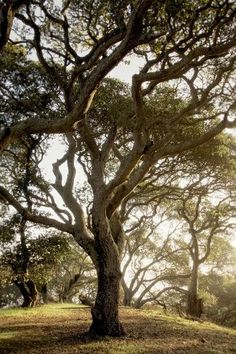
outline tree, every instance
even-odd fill
[[[213,239],[210,256],[207,260],[207,267],[201,273],[199,277],[199,291],[204,299],[205,308],[205,312],[208,318],[224,325],[236,326],[235,315],[235,306],[236,300],[235,291],[236,281],[235,277],[236,267],[236,250],[231,241],[225,238],[223,234]]]
[[[213,239],[216,235],[224,233],[225,235],[229,232],[233,225],[231,219],[233,216],[233,209],[230,203],[230,199],[225,195],[218,197],[217,202],[213,203],[206,196],[206,190],[207,186],[203,186],[196,190],[191,190],[186,193],[181,200],[181,204],[179,207],[178,212],[181,218],[186,222],[189,234],[191,235],[191,240],[189,244],[189,251],[192,263],[191,276],[188,290],[187,305],[187,314],[196,317],[200,317],[203,311],[203,300],[198,296],[199,268],[201,264],[205,263],[210,254]]]
[[[91,293],[96,293],[96,277],[93,264],[87,254],[77,247],[71,250],[69,257],[65,257],[63,260],[55,270],[54,276],[48,285],[48,288],[51,293],[56,294],[61,302],[79,302],[81,294],[82,295],[89,297],[91,297]]]
[[[67,211],[56,210],[61,220],[28,209],[2,185],[0,189],[1,198],[11,204],[29,221],[53,227],[73,235],[78,244],[89,254],[96,268],[98,279],[98,293],[92,312],[93,321],[90,331],[95,334],[118,336],[124,333],[118,314],[119,283],[121,278],[120,261],[124,239],[124,235],[119,213],[121,204],[143,180],[152,167],[164,158],[181,154],[208,141],[226,128],[231,128],[236,124],[231,115],[235,105],[232,80],[235,67],[235,14],[234,3],[227,1],[202,1],[195,3],[173,0],[161,2],[150,0],[109,2],[111,1],[78,1],[63,2],[61,7],[50,2],[32,2],[15,15],[18,26],[16,32],[24,46],[36,55],[44,71],[56,86],[63,108],[58,114],[46,115],[39,110],[27,118],[22,117],[11,126],[5,120],[0,139],[2,150],[23,135],[63,133],[67,143],[67,152],[53,166],[55,177],[54,187],[63,200]],[[133,54],[143,57],[144,63],[138,74],[133,76],[130,98],[124,89],[114,90],[107,98],[118,105],[119,109],[107,110],[108,100],[103,107],[98,107],[93,99],[102,89],[105,76],[128,55]],[[88,215],[74,189],[77,161],[84,169],[92,194],[92,203],[87,205]],[[180,103],[172,108],[169,103],[165,110],[158,108],[158,97],[165,88],[175,89],[175,99]],[[67,176],[62,179],[61,166],[67,164]],[[44,203],[56,209],[54,203],[47,204],[45,196]],[[109,168],[114,163],[113,174]],[[32,199],[37,200],[35,194]]]
[[[55,277],[54,270],[65,258],[70,256],[71,250],[70,241],[64,237],[62,238],[58,233],[47,231],[47,234],[41,230],[35,230],[32,226],[30,227],[24,228],[23,246],[22,243],[22,235],[18,233],[18,225],[15,223],[13,231],[13,223],[4,224],[1,225],[0,242],[1,247],[0,264],[2,271],[2,276],[6,275],[5,279],[2,278],[3,288],[6,292],[12,282],[18,287],[23,298],[22,307],[33,307],[36,303],[38,299],[38,292],[37,288],[39,285],[39,289],[52,278]],[[21,237],[17,242],[17,236]],[[9,225],[11,234],[9,236]]]
[[[236,326],[235,315],[236,296],[235,295],[236,283],[235,274],[233,273],[220,274],[215,271],[205,275],[201,275],[201,288],[202,294],[206,297],[207,307],[207,314],[208,318],[221,324],[234,327]],[[208,278],[206,283],[206,277]]]
[[[124,260],[122,266],[122,281],[121,281],[124,299],[122,304],[129,306],[140,308],[147,303],[154,302],[158,302],[162,294],[171,290],[184,291],[180,286],[182,279],[188,279],[191,275],[189,271],[188,262],[186,255],[186,248],[182,248],[178,247],[178,243],[174,241],[171,237],[174,233],[177,240],[178,236],[176,228],[167,235],[161,237],[155,229],[148,232],[141,228],[138,230],[133,230],[132,235],[128,235],[125,244],[125,249]],[[174,281],[180,285],[171,284]],[[178,272],[176,270],[178,266]]]
[[[199,283],[198,290],[198,298],[202,299],[204,306],[204,317],[213,321],[226,325],[235,326],[235,259],[236,253],[231,241],[230,238],[226,238],[224,234],[218,234],[213,237],[211,244],[211,251],[208,257],[204,263],[204,266],[199,268],[198,283]],[[186,291],[184,295],[180,296],[177,293],[173,293],[171,297],[163,296],[162,295],[161,302],[172,308],[177,309],[181,316],[185,311],[183,304],[186,309],[186,304],[188,296],[188,291]],[[186,281],[185,288],[186,290],[188,285]]]
[[[186,201],[186,212],[192,214],[194,207],[190,208],[191,201],[194,205],[194,192],[199,193],[198,188],[202,189],[202,193],[222,193],[222,189],[227,188],[227,193],[231,192],[232,200],[232,189],[235,177],[235,167],[234,158],[227,145],[233,144],[233,139],[224,133],[209,143],[184,156],[170,160],[162,160],[158,167],[158,163],[146,176],[144,180],[132,193],[132,197],[123,200],[121,206],[121,218],[124,222],[126,235],[124,258],[122,262],[122,287],[124,300],[124,305],[139,307],[148,302],[155,301],[166,292],[177,291],[187,294],[186,288],[188,283],[188,278],[192,279],[189,262],[189,246],[185,239],[188,232],[181,219],[177,221],[175,210],[182,208],[179,200]],[[207,204],[203,210],[207,217],[217,210],[217,206]],[[219,256],[214,247],[212,256],[210,253],[204,261],[204,265],[210,255],[212,260],[215,255],[219,263]],[[229,207],[224,212],[225,221],[233,214]],[[206,243],[208,235],[201,234],[201,244]],[[210,244],[208,252],[212,248]]]

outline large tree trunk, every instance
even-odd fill
[[[187,299],[187,314],[191,316],[200,318],[203,312],[203,301],[202,299],[198,297],[198,271],[199,265],[198,260],[195,260],[192,270],[191,281],[189,288]]]
[[[197,298],[199,297],[195,294],[190,293],[188,294],[187,303],[187,311],[188,315],[195,317],[200,318],[203,312],[203,302],[201,298]]]
[[[119,320],[118,310],[119,298],[119,294],[120,280],[121,276],[119,270],[115,273],[108,273],[102,270],[98,271],[98,290],[95,304],[91,311],[93,320],[92,324],[90,328],[90,333],[99,335],[104,336],[104,335],[113,336],[122,336],[125,334],[122,325]]]
[[[119,337],[125,335],[122,325],[119,320],[119,307],[120,283],[122,274],[120,268],[122,247],[123,245],[123,230],[118,215],[114,214],[109,221],[104,210],[101,207],[103,202],[99,199],[98,204],[94,206],[93,232],[95,239],[95,251],[97,256],[94,262],[97,272],[97,284],[98,286],[95,304],[91,309],[92,317],[92,324],[90,328],[90,333],[101,336],[108,336]]]
[[[118,309],[119,307],[120,285],[121,278],[120,263],[120,251],[110,235],[96,239],[96,249],[98,257],[96,266],[98,287],[95,304],[91,310],[93,322],[90,328],[90,333],[102,336],[111,336],[118,337],[124,335],[124,331],[119,319]]]

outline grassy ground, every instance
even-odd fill
[[[155,310],[136,310],[129,308],[120,308],[120,316],[128,336],[121,338],[114,338],[92,339],[85,334],[89,327],[91,320],[90,309],[69,304],[39,306],[33,309],[14,309],[0,310],[0,354],[13,353],[72,354],[76,353],[85,354],[93,353],[106,354],[119,354],[126,353],[131,354],[147,353],[145,354],[164,353],[213,354],[236,353],[236,330],[218,326],[205,322],[201,323],[164,314]]]

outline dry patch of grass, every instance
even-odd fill
[[[134,354],[144,353],[148,354],[161,353],[168,353],[209,354],[236,353],[236,330],[218,326],[205,322],[200,323],[182,319],[171,315],[166,315],[157,310],[136,310],[129,308],[121,308],[120,313],[127,335],[122,338],[92,338],[86,334],[91,322],[90,308],[67,304],[41,306],[34,309],[16,309],[0,310],[0,353],[42,354],[46,353],[55,354],[61,353],[66,354],[72,354],[76,353],[85,354],[95,353],[104,354]]]

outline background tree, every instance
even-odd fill
[[[10,292],[14,291],[10,285],[13,280],[19,289],[24,300],[22,306],[25,307],[33,306],[32,301],[37,299],[33,298],[31,286],[37,287],[40,292],[42,287],[42,286],[55,276],[54,271],[54,267],[57,267],[63,260],[70,256],[71,249],[68,238],[63,237],[57,233],[49,231],[46,234],[41,231],[29,226],[25,230],[24,246],[27,253],[27,264],[25,264],[25,259],[23,256],[24,270],[22,267],[22,244],[20,236],[17,232],[17,226],[10,236],[6,237],[6,228],[10,226],[5,224],[6,225],[1,225],[1,236],[0,242],[1,246],[0,263],[2,271],[2,278],[5,273],[6,278],[1,280],[3,285],[2,290],[5,294],[8,288]],[[11,301],[17,301],[14,296]],[[13,230],[12,225],[10,225],[11,231]],[[27,284],[30,279],[31,284]]]
[[[235,295],[235,289],[236,285],[235,272],[230,274],[220,274],[215,271],[201,277],[201,290],[202,296],[205,296],[205,301],[207,309],[206,313],[207,313],[208,318],[223,325],[235,327],[236,326],[235,319],[235,306],[236,302]],[[207,277],[207,282],[205,281]]]
[[[199,281],[198,296],[204,300],[204,314],[205,318],[224,325],[235,326],[235,317],[234,313],[235,301],[234,291],[235,285],[235,247],[233,247],[231,242],[225,238],[224,234],[216,235],[212,240],[210,256],[206,260],[203,267],[199,269]],[[165,305],[168,310],[176,312],[181,316],[185,316],[186,310],[186,301],[188,293],[188,279],[182,285],[184,292],[182,293],[171,290],[162,294],[160,298],[160,303]],[[173,285],[180,285],[173,281]]]
[[[206,262],[204,269],[200,272],[199,279],[199,292],[204,300],[204,311],[207,317],[216,322],[229,326],[235,326],[235,291],[234,291],[236,283],[235,278],[235,263],[236,251],[234,246],[233,246],[230,238],[226,239],[224,233],[215,237],[214,237],[211,248],[211,252]]]
[[[162,292],[167,291],[168,280],[186,278],[190,276],[187,268],[184,269],[184,262],[181,253],[185,252],[179,248],[176,242],[179,236],[178,224],[171,226],[170,212],[171,206],[167,199],[173,197],[175,192],[175,186],[180,179],[179,174],[183,166],[180,166],[174,159],[171,165],[171,170],[169,170],[169,161],[162,161],[162,165],[160,169],[150,172],[144,182],[132,194],[132,198],[125,198],[122,203],[121,214],[124,221],[126,235],[125,240],[123,261],[122,262],[122,284],[124,300],[124,305],[140,307],[147,303],[158,299]],[[176,272],[174,263],[178,260],[179,264],[179,272]],[[182,269],[180,266],[183,260]],[[165,281],[166,286],[162,286]]]
[[[149,232],[140,228],[139,231],[133,231],[131,236],[129,233],[125,245],[125,251],[123,265],[122,269],[123,273],[121,282],[124,295],[123,305],[139,308],[148,303],[158,303],[159,299],[163,293],[172,289],[181,291],[185,291],[180,288],[181,283],[181,279],[186,279],[191,276],[188,265],[188,260],[186,256],[186,248],[182,249],[178,247],[178,243],[173,239],[173,233],[178,240],[178,234],[175,228],[166,235],[161,237],[157,232],[157,230]],[[172,285],[173,279],[180,284]],[[178,270],[176,270],[178,263]]]
[[[80,297],[83,296],[94,301],[96,292],[96,276],[93,265],[89,257],[82,251],[77,247],[72,249],[69,257],[63,259],[63,260],[56,269],[55,273],[52,279],[48,284],[48,288],[50,293],[56,295],[61,302],[80,302]]]
[[[185,274],[182,279],[190,277],[189,258],[189,246],[186,242],[186,227],[176,220],[175,208],[181,209],[179,200],[186,200],[186,210],[193,219],[195,214],[193,208],[190,208],[191,198],[194,199],[194,193],[213,193],[217,199],[220,194],[231,193],[235,174],[235,168],[234,157],[227,146],[233,138],[222,134],[207,144],[178,158],[163,160],[148,172],[144,181],[132,193],[128,198],[123,200],[121,210],[122,219],[125,224],[126,235],[124,259],[122,268],[123,272],[122,284],[124,295],[124,305],[142,306],[145,302],[154,301],[166,291],[175,290],[187,294],[183,287],[187,285],[187,281],[181,281],[180,273]],[[216,206],[208,204],[204,208],[204,213],[207,217],[217,210]],[[232,209],[228,206],[224,213],[225,221],[232,216]],[[160,280],[164,283],[158,292],[156,286]],[[202,233],[201,243],[207,242]],[[154,289],[149,288],[147,279],[148,275],[150,279],[149,285]],[[141,290],[145,282],[145,290]],[[170,233],[168,237],[167,228]],[[200,218],[201,210],[198,215]],[[156,266],[156,274],[154,270]],[[170,282],[168,285],[168,277]]]
[[[203,302],[198,296],[199,268],[201,264],[205,263],[210,254],[212,242],[213,238],[220,233],[226,235],[229,233],[233,225],[231,219],[233,216],[232,209],[229,198],[226,196],[221,197],[215,204],[206,199],[206,190],[207,186],[198,188],[200,190],[191,190],[187,192],[181,201],[178,211],[179,215],[183,218],[187,225],[188,231],[191,236],[191,239],[189,245],[189,251],[191,258],[192,265],[191,274],[191,279],[188,290],[187,307],[187,313],[192,316],[200,317],[203,311]]]

